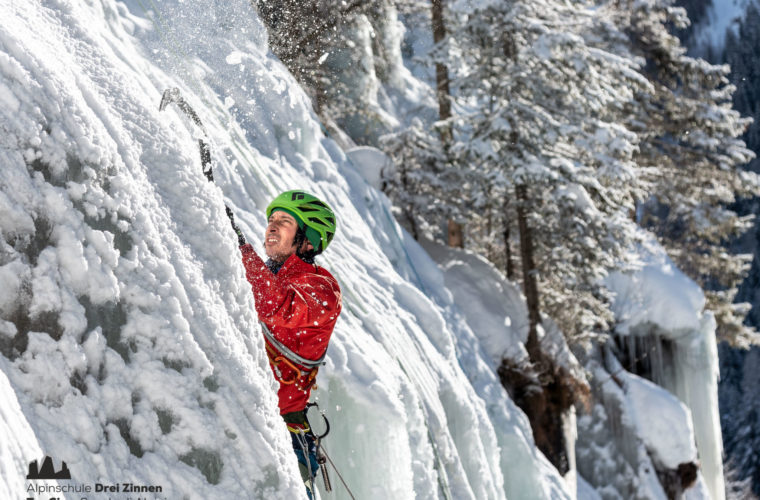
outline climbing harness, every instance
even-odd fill
[[[296,387],[301,390],[307,390],[315,386],[316,378],[319,367],[323,364],[326,356],[326,352],[317,360],[310,360],[299,355],[290,349],[277,339],[273,335],[265,323],[260,322],[263,334],[267,340],[266,347],[269,359],[280,382],[287,385],[296,384]],[[292,370],[294,375],[289,378],[284,377],[280,368],[281,363]],[[297,383],[301,377],[306,377],[306,383],[299,386]],[[300,365],[306,369],[302,369],[297,365]]]
[[[310,368],[314,368],[324,364],[324,360],[326,357],[326,352],[317,360],[310,360],[299,355],[290,349],[281,342],[276,339],[264,322],[260,322],[264,335],[276,348],[279,351],[289,360],[294,363],[300,364],[305,367]]]
[[[313,387],[316,388],[315,384],[318,367],[306,371],[299,368],[291,360],[277,352],[272,346],[267,343],[265,345],[269,359],[279,382],[286,385],[290,385],[295,384],[297,388],[304,391]],[[286,378],[279,367],[282,363],[293,372],[292,376]],[[297,382],[303,377],[306,377],[306,384],[300,384]]]

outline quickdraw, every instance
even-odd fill
[[[330,425],[329,421],[325,415],[323,411],[320,410],[318,404],[315,402],[311,402],[307,404],[305,410],[305,414],[307,414],[309,409],[313,407],[316,407],[325,424],[325,431],[321,435],[315,434],[316,440],[321,440],[329,434],[330,430]],[[308,415],[305,420],[308,422]]]
[[[316,407],[323,420],[326,427],[325,431],[321,435],[315,434],[317,462],[323,478],[325,491],[329,493],[332,491],[332,486],[326,465],[328,458],[322,448],[322,439],[328,435],[330,431],[330,423],[323,411],[319,410],[319,406],[315,401],[307,404],[304,413],[306,415],[311,407]],[[306,421],[308,425],[308,417],[306,417]]]

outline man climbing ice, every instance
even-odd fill
[[[325,357],[328,344],[341,308],[341,293],[338,283],[329,272],[315,264],[314,258],[324,251],[332,240],[336,229],[335,215],[329,206],[311,194],[297,190],[283,192],[271,202],[266,211],[268,223],[265,233],[264,247],[268,260],[264,262],[247,241],[236,223],[231,209],[226,206],[226,213],[238,238],[247,279],[251,285],[271,367],[279,384],[278,396],[280,412],[291,434],[293,446],[309,498],[313,498],[314,482],[319,466],[317,458],[319,443],[311,429],[306,415],[311,390],[315,385],[317,372]],[[205,133],[205,129],[198,115],[182,97],[178,89],[171,88],[164,91],[159,107],[161,111],[170,103],[174,103]],[[202,170],[208,181],[214,182],[210,152],[207,141],[199,140]],[[329,482],[324,469],[325,485],[329,492]]]
[[[280,411],[289,431],[309,497],[313,498],[314,481],[318,468],[316,439],[307,420],[306,412],[311,390],[314,386],[318,369],[324,358],[331,335],[341,309],[341,293],[338,283],[328,271],[314,263],[315,257],[326,249],[335,234],[335,217],[329,206],[314,196],[302,191],[287,191],[276,197],[266,209],[268,223],[265,233],[264,247],[268,260],[264,261],[244,239],[233,220],[233,227],[238,233],[246,276],[251,285],[271,367],[279,384],[278,396]]]

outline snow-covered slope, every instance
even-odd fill
[[[333,141],[324,137],[303,93],[282,66],[267,52],[266,35],[249,2],[164,1],[18,2],[3,0],[0,4],[0,284],[0,389],[4,401],[0,416],[0,495],[23,496],[28,463],[48,455],[67,464],[75,485],[130,483],[161,486],[165,498],[304,498],[288,437],[277,412],[274,389],[234,237],[224,216],[224,203],[232,207],[249,239],[256,241],[264,229],[263,207],[278,191],[300,187],[326,198],[339,216],[339,233],[321,262],[339,278],[345,302],[315,394],[334,428],[325,446],[356,498],[569,498],[562,480],[534,447],[527,421],[502,390],[487,354],[463,317],[437,266],[392,220],[387,199],[368,184]],[[194,126],[173,110],[157,111],[162,90],[177,85],[206,123],[218,185],[209,184],[201,175]],[[334,477],[335,499],[349,496]]]
[[[616,315],[619,346],[611,342],[588,355],[585,368],[593,394],[578,420],[578,437],[576,462],[578,466],[578,498],[622,499],[627,498],[665,499],[684,494],[690,499],[724,499],[724,487],[717,399],[717,354],[715,350],[715,325],[711,312],[703,313],[704,297],[697,285],[676,269],[660,247],[650,239],[638,252],[645,262],[641,270],[631,274],[617,273],[609,277],[608,284],[616,293],[613,309]],[[471,326],[494,371],[503,357],[518,361],[527,356],[523,346],[527,333],[527,312],[520,292],[483,258],[460,250],[426,244],[426,249],[442,268],[445,282],[462,310],[464,321]],[[549,327],[541,340],[545,350],[553,353],[554,360],[576,373],[580,370],[558,333]],[[646,365],[640,376],[632,372],[640,365]]]

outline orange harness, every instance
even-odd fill
[[[294,362],[280,353],[266,341],[265,344],[269,361],[273,368],[277,378],[280,383],[288,385],[294,384],[300,390],[305,391],[312,388],[317,389],[315,384],[319,366],[317,366],[309,370],[303,370],[297,366]],[[293,376],[287,379],[283,376],[279,366],[281,363],[293,371]],[[306,381],[305,385],[298,382],[302,377],[306,377]]]

